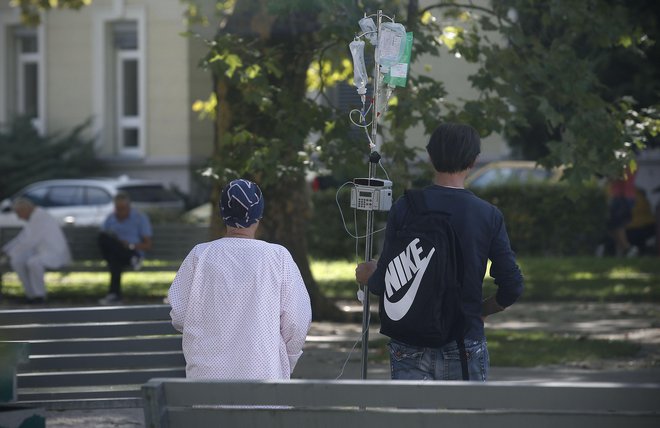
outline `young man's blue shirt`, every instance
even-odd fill
[[[523,278],[511,248],[502,213],[493,205],[479,198],[468,190],[433,185],[424,188],[425,201],[429,210],[440,210],[451,214],[450,221],[459,239],[463,257],[464,271],[463,294],[463,308],[466,318],[466,339],[481,340],[484,336],[484,326],[481,318],[483,294],[482,295],[483,280],[489,258],[491,262],[490,274],[497,286],[496,301],[501,307],[507,307],[514,303],[523,292]],[[382,255],[387,253],[388,243],[395,239],[397,230],[401,228],[409,208],[405,200],[401,197],[395,203],[389,213]],[[373,274],[369,282],[370,291],[382,296],[384,284],[375,282]],[[381,257],[379,261],[379,269],[387,268],[381,265],[388,257]]]
[[[102,230],[116,236],[117,238],[130,244],[137,244],[143,241],[143,237],[152,237],[152,228],[148,217],[144,214],[134,209],[131,209],[128,217],[122,221],[119,221],[114,213],[110,214],[106,219],[103,225]]]

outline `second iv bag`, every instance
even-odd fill
[[[364,57],[364,50],[365,42],[361,40],[354,40],[348,45],[353,59],[354,77],[354,83],[357,89],[358,94],[362,95],[366,94],[366,87],[368,79]]]
[[[359,20],[359,26],[363,32],[365,37],[369,40],[372,45],[376,46],[378,42],[378,31],[375,23],[372,18],[365,17]]]

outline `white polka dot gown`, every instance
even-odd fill
[[[170,288],[168,295],[173,326],[183,333],[183,350],[186,361],[186,378],[209,379],[289,379],[299,357],[311,322],[311,307],[309,297],[298,268],[288,251],[282,246],[254,239],[236,238],[224,238],[195,246],[183,262]]]

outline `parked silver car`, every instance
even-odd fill
[[[466,187],[473,189],[484,188],[490,186],[516,183],[520,184],[539,183],[553,183],[559,181],[563,173],[563,168],[557,168],[549,170],[542,167],[533,161],[507,160],[505,161],[494,161],[472,171],[465,181]]]
[[[173,192],[165,188],[160,182],[134,179],[123,176],[118,178],[95,178],[47,180],[34,183],[24,188],[11,197],[0,202],[0,227],[20,226],[24,223],[17,217],[12,209],[12,200],[20,196],[29,198],[37,205],[45,209],[64,225],[95,226],[101,225],[109,213],[113,212],[113,197],[119,192],[124,192],[129,195],[135,208],[152,215],[156,215],[160,217],[174,216],[184,211],[184,200]]]

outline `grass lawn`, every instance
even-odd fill
[[[538,365],[563,364],[573,362],[591,362],[606,358],[621,358],[634,356],[640,349],[640,345],[628,342],[587,339],[541,332],[514,332],[503,330],[487,331],[488,345],[492,365],[499,366],[532,367]]]
[[[492,366],[505,367],[533,367],[541,365],[556,365],[570,363],[584,363],[593,362],[604,359],[633,357],[640,351],[640,345],[622,341],[610,341],[579,338],[542,332],[515,332],[504,330],[491,330],[487,332],[489,354]],[[384,362],[389,361],[389,354],[386,346],[387,340],[379,340],[369,343],[374,352],[369,356],[373,361]]]
[[[644,302],[660,302],[660,263],[654,258],[624,259],[586,257],[582,258],[542,258],[520,257],[519,263],[525,277],[526,289],[523,301],[589,301],[610,302],[621,301]],[[494,366],[516,366],[520,367],[590,361],[607,358],[632,357],[639,351],[639,346],[626,342],[612,342],[549,334],[542,332],[516,332],[496,330],[488,332],[491,361]],[[82,305],[96,304],[96,300],[107,293],[109,273],[72,273],[68,274],[48,273],[46,278],[50,302],[58,304]],[[354,299],[357,286],[354,280],[355,263],[351,261],[313,261],[311,265],[312,271],[322,291],[329,297]],[[161,303],[174,277],[175,272],[126,272],[123,277],[123,291],[126,300],[132,303]],[[6,307],[24,295],[15,273],[3,275],[5,299],[2,304]],[[384,360],[388,359],[385,342],[373,344],[374,358]],[[495,288],[492,278],[486,277],[485,282],[485,295],[492,294]]]
[[[660,265],[657,258],[618,259],[614,258],[577,257],[558,258],[521,257],[519,263],[525,279],[526,288],[522,301],[585,301],[608,302],[624,301],[641,302],[660,302]],[[50,300],[77,301],[85,301],[101,297],[107,292],[108,274],[104,273],[73,273],[67,274],[47,273],[46,278]],[[336,298],[354,299],[357,286],[354,277],[355,262],[349,261],[338,261],[316,260],[311,263],[312,272],[324,294],[329,297]],[[127,299],[150,301],[164,298],[174,277],[175,272],[128,272],[123,275],[122,289]],[[11,273],[3,275],[3,293],[9,298],[22,296],[23,292],[15,274]],[[484,295],[493,294],[495,287],[492,279],[487,275],[484,282]]]
[[[46,277],[49,301],[65,304],[89,304],[106,295],[108,291],[109,273],[101,272],[81,272],[62,274],[54,272],[47,272]],[[122,277],[122,291],[126,300],[140,302],[162,302],[163,297],[166,296],[170,285],[175,276],[175,272],[125,272]],[[23,296],[23,289],[14,273],[3,274],[3,293],[9,300],[18,299]]]
[[[552,258],[520,257],[518,260],[525,279],[526,287],[523,301],[584,301],[607,302],[629,301],[634,302],[660,302],[660,264],[656,258],[621,259],[588,257],[562,258]],[[538,331],[518,332],[503,330],[489,330],[487,334],[492,366],[530,367],[545,365],[592,362],[605,359],[634,357],[640,351],[640,345],[628,342],[585,339],[581,337],[552,334]],[[312,271],[324,292],[329,296],[354,299],[356,286],[354,279],[354,262],[320,261],[312,264]],[[376,341],[373,345],[373,359],[383,362],[389,359],[385,341]],[[496,288],[492,279],[487,275],[484,282],[484,295],[494,294]]]
[[[657,259],[652,257],[632,259],[577,257],[556,258],[550,257],[520,257],[518,261],[524,276],[526,288],[522,300],[527,301],[585,301],[608,302],[624,301],[641,302],[660,302],[660,264]],[[357,288],[354,278],[354,262],[344,261],[317,261],[312,264],[312,271],[325,294],[332,297],[353,298]],[[495,289],[493,279],[487,275],[484,282],[484,295],[494,294]]]

